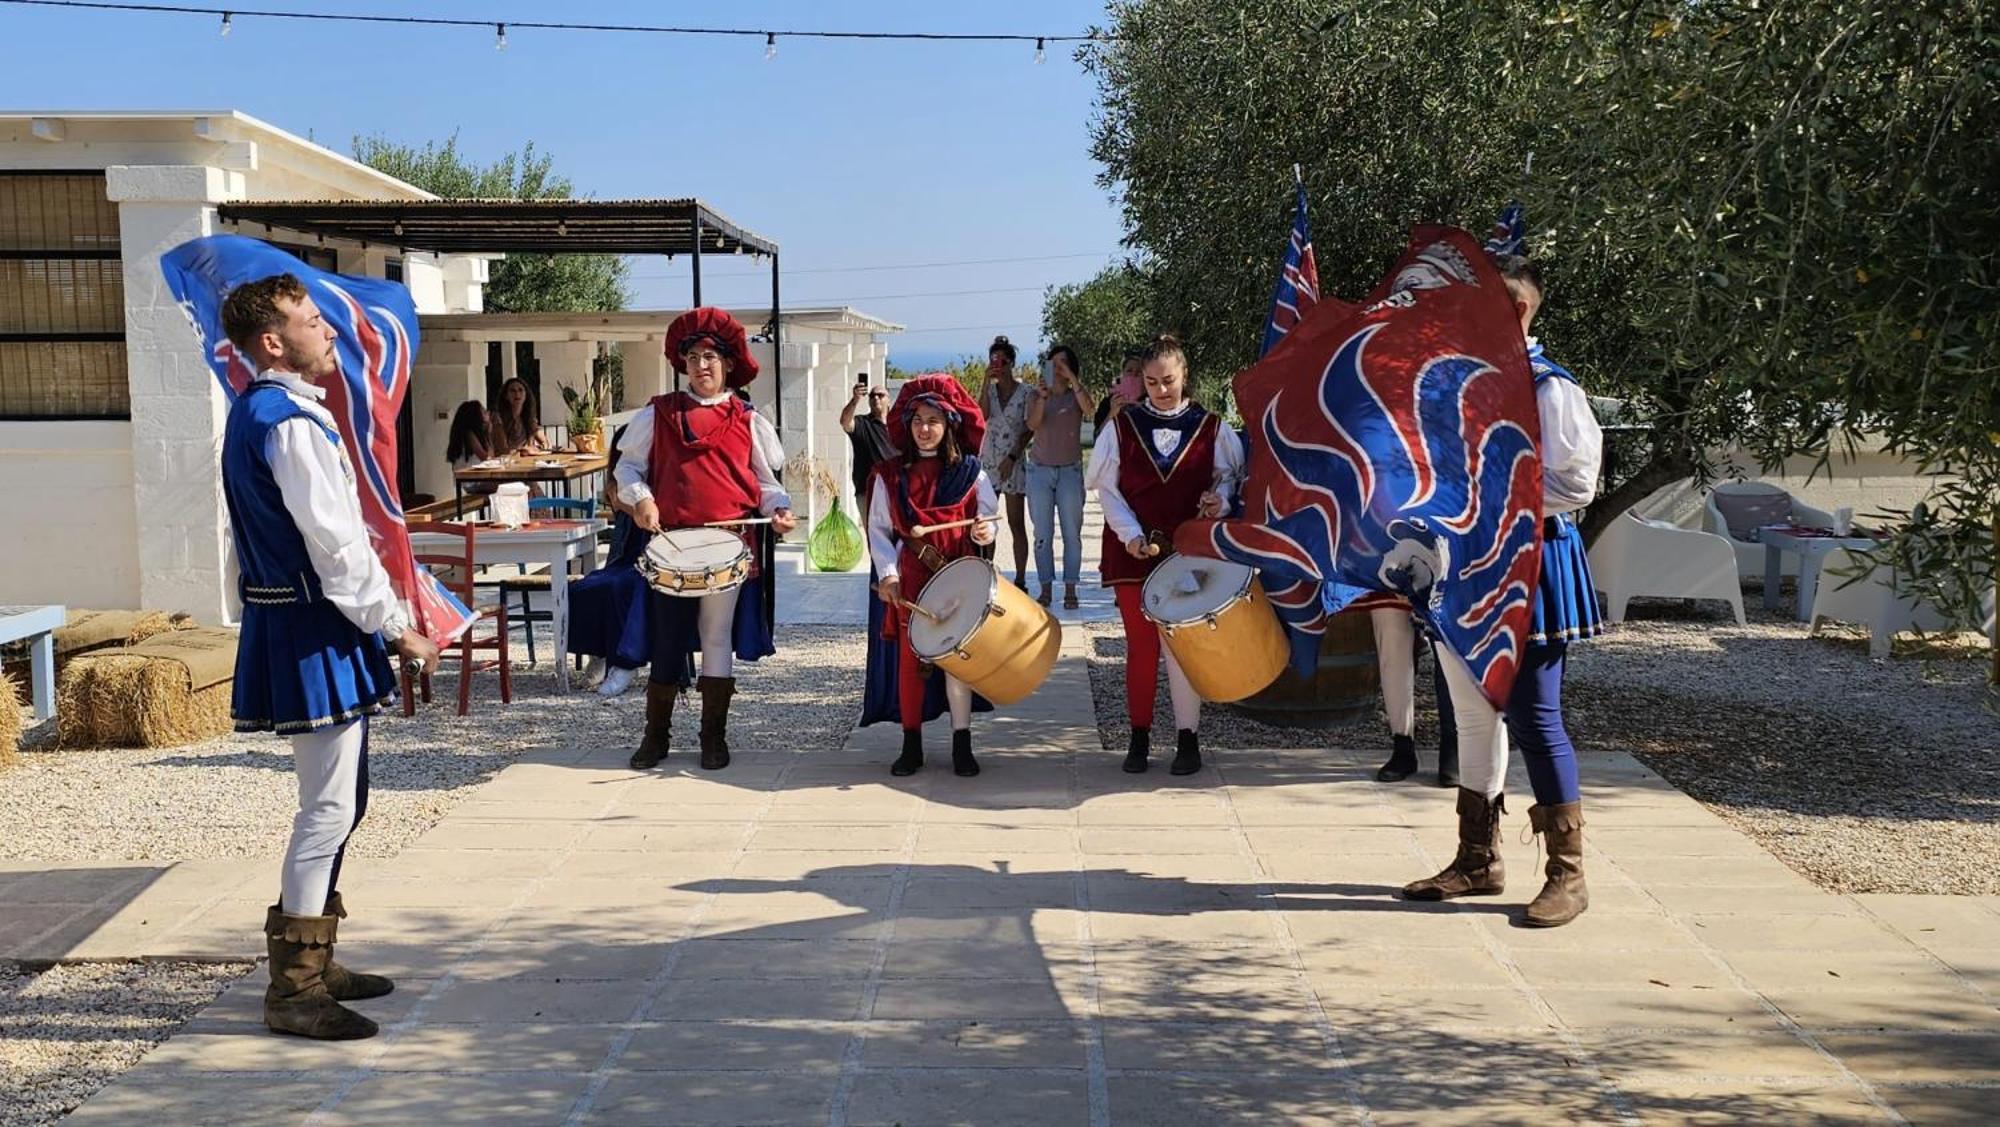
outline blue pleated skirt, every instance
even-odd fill
[[[1530,642],[1574,641],[1596,636],[1604,631],[1582,534],[1567,514],[1546,518],[1538,588],[1531,621]]]
[[[331,602],[317,601],[274,605],[250,604],[244,605],[232,699],[232,715],[236,731],[269,731],[289,735],[341,724],[378,711],[396,697],[397,681],[381,636],[361,633]]]

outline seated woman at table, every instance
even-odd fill
[[[491,421],[484,405],[475,400],[468,400],[458,407],[452,419],[447,446],[446,456],[454,471],[470,468],[491,458]],[[468,482],[463,487],[463,492],[487,494],[494,492],[496,485],[490,482]]]
[[[547,453],[551,448],[540,422],[538,409],[527,383],[519,377],[508,379],[502,386],[499,401],[490,409],[491,427],[490,447],[495,456]]]
[[[586,681],[602,677],[597,692],[607,698],[619,696],[629,688],[637,670],[649,663],[652,648],[647,579],[635,566],[644,553],[652,535],[633,524],[630,507],[618,500],[615,482],[607,484],[606,492],[614,517],[611,549],[606,566],[570,582],[570,652],[591,656],[585,675]],[[620,427],[613,437],[609,459],[615,465],[626,428]]]

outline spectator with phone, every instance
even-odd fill
[[[1063,540],[1064,608],[1075,609],[1080,605],[1077,589],[1082,563],[1082,525],[1084,497],[1081,448],[1081,428],[1084,417],[1094,411],[1094,399],[1081,383],[1077,355],[1068,345],[1057,344],[1047,354],[1049,381],[1032,389],[1027,421],[1033,435],[1026,470],[1028,500],[1036,571],[1040,587],[1039,600],[1045,606],[1051,602],[1054,567],[1054,534],[1059,529]]]
[[[888,431],[889,396],[885,387],[871,387],[868,373],[861,372],[849,401],[843,408],[839,419],[841,427],[850,439],[852,455],[852,478],[859,515],[859,527],[867,528],[870,497],[868,482],[875,465],[897,453]]]

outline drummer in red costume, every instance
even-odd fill
[[[901,601],[914,600],[928,579],[952,560],[975,554],[975,547],[994,542],[994,524],[980,523],[918,535],[915,528],[996,515],[996,491],[976,456],[985,428],[981,411],[954,377],[939,373],[918,376],[905,383],[889,416],[891,443],[904,454],[878,463],[871,478],[868,535],[879,595],[889,609],[882,617],[882,638],[895,646],[897,715],[903,730],[903,749],[890,770],[896,776],[913,775],[923,764],[921,724],[927,717],[927,678],[939,675],[951,716],[954,774],[976,776],[980,770],[971,748],[970,723],[975,701],[971,688],[950,675],[926,671],[910,645],[910,612]]]
[[[775,538],[797,527],[789,497],[777,478],[784,457],[774,427],[735,392],[753,382],[759,371],[742,325],[723,310],[705,306],[681,315],[670,325],[665,346],[671,364],[687,377],[688,389],[656,397],[628,424],[615,473],[619,500],[630,507],[635,525],[651,533],[761,515],[772,523],[741,527],[758,567],[750,580],[735,589],[687,599],[650,591],[653,646],[644,738],[629,762],[634,769],[649,769],[667,756],[674,703],[693,677],[693,654],[700,653],[700,767],[712,770],[727,766],[726,718],[735,687],[733,657],[753,662],[772,653],[771,549]]]
[[[1147,770],[1161,640],[1157,628],[1142,612],[1141,595],[1144,581],[1170,548],[1175,530],[1185,519],[1226,515],[1244,464],[1244,451],[1237,433],[1188,397],[1186,356],[1177,338],[1163,334],[1145,350],[1142,376],[1145,399],[1117,414],[1109,438],[1095,442],[1085,484],[1097,492],[1105,526],[1100,568],[1105,584],[1113,588],[1127,638],[1126,698],[1132,737],[1122,769],[1132,774]],[[1192,774],[1202,767],[1196,732],[1201,701],[1170,652],[1166,654],[1169,688],[1178,734],[1171,774]]]

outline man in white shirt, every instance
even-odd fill
[[[338,920],[347,914],[336,887],[346,841],[366,809],[368,716],[395,698],[395,675],[386,657],[391,649],[417,668],[437,662],[438,648],[413,627],[370,543],[350,466],[318,382],[339,378],[334,334],[298,278],[286,273],[236,287],[222,303],[224,331],[260,374],[233,403],[223,438],[222,475],[239,566],[243,616],[232,708],[238,731],[271,731],[290,736],[299,786],[299,808],[283,864],[280,903],[268,909],[265,929],[271,976],[264,1007],[264,1022],[274,1031],[321,1039],[361,1039],[377,1032],[376,1023],[339,1003],[389,994],[394,986],[384,977],[350,972],[332,960]]]

